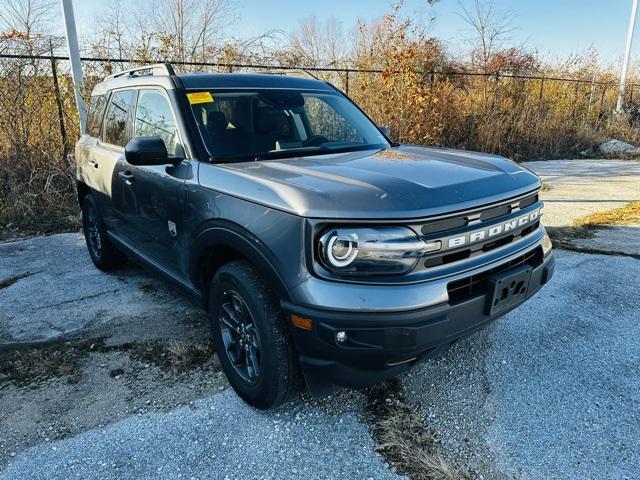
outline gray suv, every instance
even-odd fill
[[[554,266],[551,243],[540,221],[543,207],[537,195],[542,184],[535,174],[502,157],[443,148],[397,145],[348,98],[327,82],[291,75],[259,74],[176,74],[168,63],[113,74],[97,85],[92,94],[86,130],[76,145],[77,187],[88,251],[97,268],[116,269],[129,258],[159,273],[209,311],[214,345],[230,384],[245,401],[258,408],[271,408],[288,400],[304,382],[314,396],[329,392],[337,385],[361,388],[394,375],[480,328],[530,298],[552,277]]]

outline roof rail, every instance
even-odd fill
[[[107,80],[127,75],[133,76],[154,75],[167,75],[171,76],[175,75],[175,71],[171,63],[158,63],[156,64],[148,65],[125,70],[108,76],[104,79]],[[149,73],[142,73],[147,72]]]
[[[292,76],[304,77],[313,79],[318,80],[318,77],[307,70],[299,68],[300,69],[294,69],[285,68],[281,69],[277,69],[264,71],[260,72],[261,73],[271,74],[275,75]]]

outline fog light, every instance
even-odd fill
[[[336,334],[336,341],[339,343],[344,343],[347,339],[347,333],[344,331],[338,331]]]

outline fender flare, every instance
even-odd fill
[[[212,221],[198,228],[192,240],[188,262],[189,277],[193,285],[203,293],[203,303],[206,307],[207,297],[206,286],[202,284],[202,262],[207,252],[218,247],[230,248],[248,260],[258,271],[278,296],[280,300],[291,301],[290,291],[276,267],[277,261],[266,246],[253,234],[239,225],[226,221]]]

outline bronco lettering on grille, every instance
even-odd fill
[[[450,249],[472,244],[495,237],[505,233],[512,232],[536,221],[541,217],[543,206],[531,212],[520,216],[505,222],[462,234],[442,239],[443,250]]]

